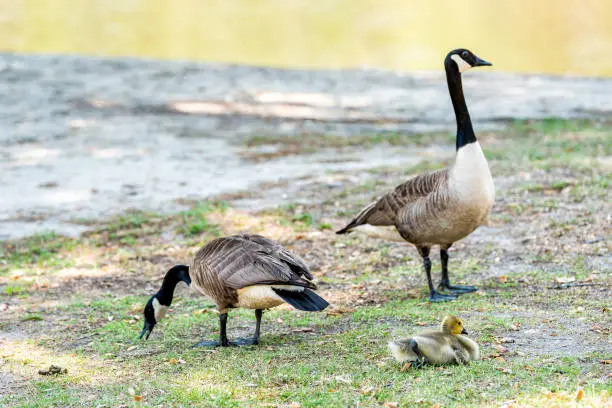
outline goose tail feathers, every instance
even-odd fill
[[[345,234],[350,233],[352,229],[365,223],[367,223],[368,218],[374,210],[377,202],[373,202],[361,210],[359,214],[348,224],[340,230],[336,231],[336,234]]]
[[[307,311],[323,311],[329,304],[326,300],[321,297],[311,290],[306,288],[302,291],[293,291],[277,288],[273,288],[274,292],[286,302],[298,310]]]

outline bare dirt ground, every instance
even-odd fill
[[[257,188],[258,184],[322,174],[325,170],[338,171],[397,164],[407,166],[419,159],[418,154],[380,144],[378,154],[356,150],[350,156],[336,149],[307,157],[287,157],[253,147],[244,153],[243,140],[259,136],[331,135],[348,139],[357,135],[410,134],[452,129],[453,118],[443,73],[400,74],[378,71],[309,71],[173,62],[0,54],[0,103],[4,107],[0,119],[0,239],[21,237],[48,230],[75,236],[86,229],[79,220],[103,219],[131,208],[161,211],[177,211],[173,200],[187,197],[201,199],[216,195]],[[515,119],[602,117],[612,114],[612,80],[583,78],[483,73],[468,73],[464,80],[469,106],[479,129],[495,129]],[[275,160],[244,160],[267,155]],[[275,198],[273,205],[287,203],[283,197]]]

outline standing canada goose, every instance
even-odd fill
[[[454,295],[476,291],[476,286],[451,285],[448,275],[448,250],[453,243],[467,236],[485,222],[494,202],[495,190],[488,164],[474,132],[462,90],[461,72],[473,67],[492,65],[465,49],[457,49],[450,52],[444,61],[449,91],[457,122],[456,145],[456,157],[454,165],[449,168],[416,176],[367,206],[345,227],[336,234],[344,234],[354,230],[360,230],[371,236],[398,241],[406,241],[416,246],[422,258],[430,292],[429,300],[433,302],[455,300]],[[434,289],[431,276],[430,248],[435,245],[440,245],[442,273],[439,289],[451,291],[451,295],[441,294]]]
[[[263,310],[287,303],[300,310],[307,311],[322,311],[328,306],[327,302],[310,289],[316,289],[310,269],[302,259],[274,241],[258,235],[243,234],[215,239],[204,246],[196,253],[191,267],[180,266],[174,267],[168,271],[159,292],[150,299],[144,311],[145,323],[140,338],[148,332],[147,339],[156,324],[164,315],[172,300],[172,294],[177,282],[181,280],[193,287],[202,294],[209,297],[216,303],[219,314],[220,342],[199,342],[199,346],[255,345],[259,343],[260,327]],[[226,333],[226,328],[229,308],[242,308],[255,309],[256,323],[255,335],[252,339],[229,343]]]
[[[467,364],[471,361],[480,359],[479,345],[464,335],[468,334],[463,325],[462,320],[455,316],[447,316],[443,319],[440,330],[432,330],[424,331],[411,338],[407,339],[389,342],[389,347],[392,354],[399,362],[410,362],[416,365],[428,363],[435,364]]]

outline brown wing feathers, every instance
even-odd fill
[[[304,261],[284,248],[279,244],[261,236],[244,234],[215,239],[198,251],[195,257],[194,265],[199,275],[217,275],[215,276],[199,276],[195,279],[209,281],[217,279],[221,284],[235,289],[258,284],[290,284],[308,287],[315,287],[310,281],[313,277]]]
[[[391,226],[396,225],[397,218],[402,209],[421,197],[426,197],[439,188],[448,178],[448,169],[441,170],[417,176],[398,186],[392,191],[386,194],[376,201],[371,203],[367,206],[345,227],[337,232],[337,234],[344,234],[350,232],[350,230],[360,225],[367,224],[378,226]]]

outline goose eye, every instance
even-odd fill
[[[464,59],[468,57],[469,55],[470,54],[466,51],[463,51],[462,54],[462,56]]]

